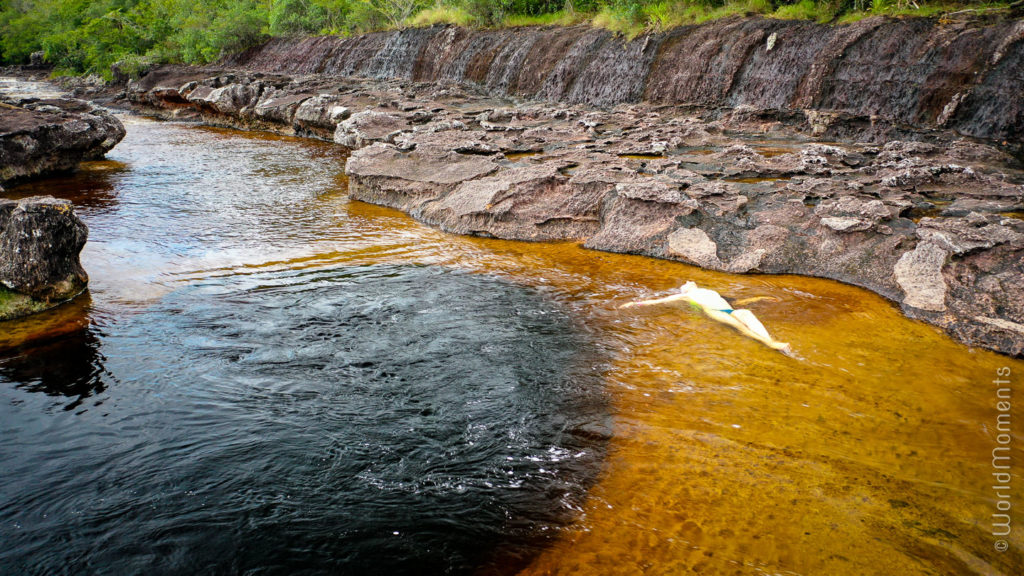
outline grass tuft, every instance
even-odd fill
[[[505,27],[540,26],[570,26],[586,22],[588,21],[588,16],[575,11],[562,10],[552,13],[537,15],[508,15],[501,24]]]
[[[439,24],[449,24],[466,27],[472,26],[476,24],[476,20],[471,14],[461,7],[447,6],[438,5],[434,7],[422,10],[411,17],[405,23],[412,27],[427,27]]]
[[[774,18],[786,20],[808,20],[822,22],[822,23],[831,21],[834,17],[834,10],[832,4],[817,2],[814,0],[802,0],[801,2],[779,7],[771,16]]]

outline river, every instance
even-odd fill
[[[808,277],[722,275],[671,262],[585,250],[572,243],[537,244],[454,236],[425,227],[399,212],[347,200],[343,150],[326,143],[123,116],[128,136],[103,161],[86,163],[76,174],[10,188],[9,198],[46,193],[73,200],[91,235],[81,259],[91,278],[89,293],[49,313],[0,325],[0,573],[478,573],[573,574],[1011,574],[1024,563],[1024,530],[1011,533],[1006,552],[995,551],[992,451],[997,442],[997,369],[1010,368],[1018,388],[1024,363],[955,343],[931,326],[905,319],[888,301],[858,288]],[[791,343],[798,357],[786,357],[680,306],[618,310],[624,301],[667,294],[689,279],[753,310],[778,339]],[[1014,467],[1024,464],[1024,437],[1018,431],[1010,444]],[[1017,431],[1024,417],[1019,402],[1009,412]]]

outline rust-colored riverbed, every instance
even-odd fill
[[[666,261],[589,251],[571,243],[535,244],[453,236],[426,227],[397,212],[347,200],[343,154],[328,144],[127,118],[128,138],[102,162],[89,163],[76,175],[8,190],[12,196],[48,193],[72,199],[91,232],[82,262],[92,277],[90,294],[45,315],[2,325],[0,367],[4,423],[0,459],[29,458],[62,469],[9,422],[22,422],[32,434],[56,434],[58,444],[81,430],[123,445],[134,433],[160,442],[160,420],[140,429],[119,420],[119,405],[146,404],[157,410],[173,410],[174,385],[153,385],[147,400],[125,400],[188,363],[130,355],[217,349],[250,330],[274,342],[274,327],[259,325],[266,308],[322,307],[289,330],[299,330],[343,303],[324,293],[262,305],[259,291],[301,290],[308,284],[338,286],[333,270],[425,268],[482,280],[460,280],[458,298],[436,300],[450,318],[480,302],[516,313],[544,306],[568,319],[534,334],[569,331],[590,351],[547,358],[544,352],[568,341],[518,348],[529,331],[509,336],[510,358],[534,358],[546,366],[570,359],[576,368],[523,377],[553,386],[575,382],[564,426],[581,432],[581,450],[597,455],[567,467],[558,440],[539,434],[542,450],[508,456],[527,460],[551,453],[552,476],[541,465],[517,479],[568,495],[501,507],[527,517],[498,520],[524,523],[523,531],[498,532],[462,513],[453,529],[511,538],[518,547],[437,567],[462,572],[545,574],[1018,574],[1024,565],[1024,492],[1019,479],[1024,467],[1024,362],[956,344],[933,327],[906,319],[886,300],[858,288],[811,278],[725,275]],[[0,553],[0,560],[31,571],[110,560],[96,549],[105,545],[144,558],[125,567],[254,568],[243,563],[193,565],[179,558],[199,534],[192,526],[148,532],[166,542],[123,546],[132,530],[97,532],[95,526],[132,521],[82,504],[111,494],[101,491],[50,509],[21,481],[0,491],[0,533],[21,551]],[[775,352],[681,305],[619,310],[624,301],[667,294],[690,279],[755,312],[777,339],[791,343],[796,359]],[[41,371],[9,369],[43,353],[34,342],[84,337],[92,338],[79,387],[38,394]],[[288,526],[302,525],[311,507],[288,509],[289,487],[228,499],[241,515],[221,524],[230,535],[249,535],[238,523],[255,522],[249,498],[287,510]],[[271,571],[364,568],[371,564],[307,563],[300,555],[345,554],[330,543],[332,529],[317,525],[315,544],[269,560]],[[994,536],[993,516],[1001,502],[991,455],[1002,439],[1014,471],[1010,535]],[[83,525],[69,536],[95,539],[74,555],[57,555],[36,543],[50,537],[43,513]],[[257,411],[290,404],[301,385],[248,381],[246,387],[258,396],[261,385],[278,395],[244,408]],[[90,469],[91,481],[124,477],[126,491],[139,450]],[[172,501],[179,492],[218,493],[217,471],[193,487],[185,478],[150,486]],[[278,367],[302,361],[305,341],[285,340],[259,358]],[[241,409],[233,392],[196,405],[200,414],[178,414],[177,419],[204,422],[203,411]],[[1011,433],[999,438],[998,388],[1011,388]],[[192,309],[215,300],[217,313],[183,324],[149,317],[192,313]],[[146,348],[145,326],[184,331],[168,345]],[[324,400],[312,416],[296,414],[287,426],[345,424],[319,418],[334,408]],[[313,474],[294,491],[331,491],[339,476]],[[415,479],[375,477],[379,491],[424,489]],[[229,360],[216,362],[203,386],[222,387],[233,372]],[[522,302],[486,297],[492,283],[529,293]],[[387,307],[394,297],[385,282],[366,306]],[[202,458],[183,444],[160,458]],[[384,541],[371,538],[352,544],[364,553]],[[228,538],[222,545],[226,556],[246,551]],[[196,525],[224,519],[194,512]],[[136,495],[121,504],[161,505]],[[493,410],[544,410],[528,403]],[[1000,369],[1011,373],[1004,386],[993,384]],[[544,515],[545,505],[563,508],[555,519]],[[246,316],[216,324],[217,314]],[[417,276],[394,290],[427,282]],[[324,398],[325,389],[313,387],[303,392]],[[324,513],[317,522],[345,521]],[[363,514],[374,515],[373,496]]]

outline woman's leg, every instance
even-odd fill
[[[746,309],[739,309],[732,312],[732,316],[742,323],[752,332],[759,335],[765,339],[772,340],[771,336],[763,325],[752,312]]]
[[[768,333],[764,327],[749,310],[735,310],[730,313],[717,310],[710,310],[705,313],[711,318],[735,328],[743,334],[766,345],[771,348],[785,352],[790,348],[788,344],[775,341]]]

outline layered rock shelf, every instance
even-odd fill
[[[0,100],[0,185],[16,181],[75,169],[82,161],[100,158],[124,137],[125,131],[120,121],[107,111],[81,100],[71,99],[46,99],[24,98]]]

